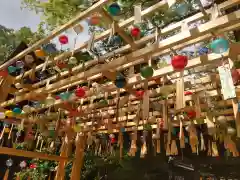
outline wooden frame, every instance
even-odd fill
[[[24,99],[28,99],[31,95],[31,93],[39,93],[44,92],[48,93],[50,91],[54,89],[57,89],[62,86],[76,82],[82,79],[87,79],[88,77],[96,75],[100,73],[109,69],[113,69],[127,63],[133,62],[153,52],[157,53],[157,50],[160,51],[167,49],[172,46],[179,44],[187,40],[190,40],[213,31],[218,28],[222,28],[233,25],[233,24],[237,24],[240,20],[236,21],[240,16],[240,11],[236,11],[230,15],[226,15],[221,17],[214,21],[206,23],[193,30],[189,31],[189,30],[176,35],[169,38],[160,42],[159,49],[158,47],[156,51],[155,49],[155,45],[138,50],[126,56],[121,57],[112,62],[111,62],[106,65],[101,65],[88,71],[83,72],[74,76],[61,80],[57,83],[49,85],[48,87],[40,88],[24,95],[19,97],[18,95],[15,99],[16,100],[11,100],[0,105],[3,107],[7,106],[15,102],[16,103],[23,100]],[[221,55],[214,55],[220,58],[221,58]]]
[[[66,157],[58,156],[54,155],[50,155],[38,152],[34,152],[21,150],[14,149],[12,148],[0,147],[0,154],[3,154],[15,156],[19,156],[29,158],[37,158],[46,160],[55,161],[65,161],[69,159]]]
[[[138,106],[140,100],[133,95],[136,89],[143,87],[143,82],[146,91],[149,93],[149,101],[163,104],[159,97],[166,81],[166,76],[176,74],[175,70],[169,65],[165,67],[154,70],[153,76],[149,79],[145,79],[138,73],[134,73],[127,77],[127,83],[126,87],[120,90],[114,85],[117,72],[132,68],[134,71],[134,66],[148,62],[150,57],[153,58],[170,54],[176,51],[197,43],[210,40],[215,36],[234,30],[240,29],[240,9],[231,13],[208,21],[205,18],[213,13],[211,9],[197,13],[181,21],[163,28],[158,36],[164,36],[176,31],[174,35],[161,40],[157,43],[142,47],[156,37],[156,34],[152,34],[135,41],[131,37],[127,35],[124,29],[128,27],[134,23],[134,16],[120,23],[116,22],[102,7],[109,1],[101,0],[91,7],[61,27],[55,30],[48,36],[22,52],[7,62],[0,66],[0,70],[5,68],[12,63],[38,48],[88,16],[92,13],[97,12],[101,13],[108,23],[113,25],[115,30],[123,39],[126,45],[112,52],[107,53],[97,59],[94,59],[86,63],[84,68],[82,64],[75,67],[70,71],[61,72],[60,75],[54,75],[40,82],[33,84],[26,88],[22,88],[16,91],[10,87],[11,84],[21,82],[22,78],[30,75],[33,71],[31,70],[22,75],[10,79],[8,85],[9,92],[16,96],[12,99],[5,101],[7,94],[0,98],[0,106],[3,111],[13,104],[21,102],[25,100],[31,100],[34,96],[44,100],[48,94],[52,94],[78,85],[82,83],[89,83],[105,77],[112,82],[103,85],[100,89],[105,91],[104,97],[111,95],[112,99],[107,101],[108,105],[100,106],[92,101],[98,98],[99,91],[93,93],[93,88],[89,88],[86,93],[87,99],[74,100],[67,102],[71,104],[79,105],[84,112],[79,114],[72,118],[75,124],[81,116],[81,121],[77,124],[82,127],[83,132],[79,133],[72,133],[73,128],[67,125],[63,130],[67,139],[62,142],[61,155],[57,156],[34,152],[25,151],[2,147],[0,149],[0,154],[5,154],[50,160],[59,161],[59,164],[56,176],[56,180],[64,180],[64,168],[68,160],[68,156],[72,153],[72,140],[76,136],[76,149],[71,176],[71,180],[80,179],[80,171],[83,161],[87,132],[108,133],[118,132],[123,123],[126,131],[133,131],[133,126],[138,126],[136,130],[144,130],[145,119],[141,119],[137,123],[133,120],[138,116],[130,114],[141,108]],[[215,72],[197,80],[196,85],[202,83],[206,87],[191,88],[188,90],[197,94],[184,97],[188,102],[198,98],[198,115],[206,121],[208,113],[202,109],[208,108],[207,104],[200,101],[201,98],[210,97],[221,97],[221,91],[219,87],[214,85],[210,85],[212,81],[219,84],[219,76]],[[193,69],[197,67],[211,65],[205,69],[217,67],[220,62],[228,60],[234,61],[238,59],[240,44],[236,43],[231,43],[229,50],[221,55],[212,53],[196,57],[189,60],[185,70]],[[231,108],[222,109],[212,114],[215,116],[228,115],[226,118],[228,121],[235,120],[237,125],[239,125],[239,113],[237,110],[237,102],[240,92],[240,87],[237,85],[236,90],[237,97],[233,100],[219,100],[217,107],[231,106]],[[19,119],[25,119],[25,123],[29,125],[28,115],[36,112],[40,112],[52,108],[62,109],[68,111],[65,107],[66,103],[61,100],[57,100],[54,105],[41,107],[33,110],[29,113],[16,116]],[[53,66],[56,61],[68,58],[74,52],[78,52],[87,47],[88,41],[70,52],[66,52],[56,57],[50,62],[46,62],[36,67],[36,71],[40,70],[46,65]],[[169,4],[165,1],[161,1],[142,11],[141,14],[145,18],[161,8],[167,8]],[[153,129],[159,128],[157,123],[167,115],[168,115],[153,109],[148,118],[156,118],[151,124]],[[174,114],[180,113],[176,109],[171,107],[176,101],[176,93],[171,92],[168,96],[168,99],[164,100],[166,106],[169,106],[168,112]],[[219,5],[219,10],[225,10],[240,4],[240,1],[233,1],[229,0]],[[194,28],[182,30],[181,27],[184,22],[189,24],[204,19],[207,21]],[[106,31],[95,37],[95,41],[103,40],[111,34],[111,29],[107,29]],[[102,124],[94,127],[97,123],[91,119],[113,122],[111,129]],[[179,126],[181,121],[179,119],[172,121],[172,126]],[[109,58],[115,59],[104,64],[97,64]],[[180,110],[185,111],[191,110],[194,106],[188,106]],[[160,85],[152,90],[148,90],[147,86],[151,87],[155,85]],[[58,110],[59,118],[56,124],[59,126],[61,118]],[[129,94],[120,97],[120,93],[129,92]],[[182,126],[188,125],[189,122],[185,121]],[[240,137],[240,127],[238,130],[238,137]],[[120,57],[115,58],[115,54],[119,54]],[[90,101],[92,105],[84,105]],[[170,86],[176,86],[172,81]],[[2,90],[7,87],[2,85]],[[64,114],[69,116],[69,111]],[[8,81],[7,78],[2,81]],[[160,78],[161,82],[157,82]],[[175,76],[175,79],[180,77]]]

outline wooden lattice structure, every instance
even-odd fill
[[[58,28],[45,38],[26,49],[0,66],[1,71],[21,60],[66,30],[73,27],[81,21],[95,13],[99,13],[110,28],[99,34],[91,37],[89,41],[82,44],[71,52],[65,52],[52,58],[44,57],[45,62],[38,65],[33,63],[31,68],[17,76],[8,75],[1,78],[1,112],[10,111],[17,104],[22,108],[27,105],[29,101],[42,101],[54,97],[59,93],[72,91],[79,86],[86,86],[84,98],[73,98],[65,100],[59,99],[50,105],[43,103],[38,107],[32,108],[27,112],[4,118],[4,121],[19,125],[28,130],[34,124],[39,124],[45,127],[53,123],[56,132],[52,139],[63,135],[63,139],[60,156],[50,155],[38,152],[30,152],[3,147],[0,148],[0,154],[5,154],[60,161],[55,179],[64,179],[64,167],[72,150],[72,140],[76,139],[75,157],[71,175],[71,179],[76,180],[80,179],[80,171],[86,142],[89,137],[96,133],[119,133],[120,150],[122,146],[122,130],[131,132],[135,135],[138,130],[144,130],[149,124],[157,135],[159,130],[168,131],[168,135],[166,148],[173,144],[171,140],[171,132],[173,127],[181,127],[191,124],[205,123],[209,128],[215,126],[218,118],[223,117],[228,121],[235,121],[237,137],[240,137],[240,122],[238,108],[238,99],[240,92],[239,84],[235,85],[236,97],[224,100],[222,95],[220,78],[217,69],[223,62],[229,64],[239,60],[240,44],[235,42],[230,43],[229,50],[221,54],[211,52],[190,57],[183,73],[179,73],[170,65],[160,68],[156,66],[156,58],[168,55],[173,55],[183,49],[198,43],[205,42],[239,29],[240,25],[240,9],[225,14],[226,10],[232,9],[240,4],[240,0],[229,0],[205,10],[203,9],[180,21],[169,25],[161,29],[156,27],[152,33],[141,38],[134,39],[126,33],[126,29],[134,24],[136,17],[132,17],[118,23],[104,8],[108,1],[100,0],[91,7],[64,25]],[[85,50],[90,51],[96,42],[113,37],[113,32],[118,34],[123,40],[123,45],[117,49],[94,58],[65,71],[56,72],[43,79],[34,83],[23,83],[24,78],[34,79],[35,73],[55,67],[57,63]],[[168,1],[161,1],[141,11],[140,17],[144,18],[150,16],[155,11],[169,8]],[[142,77],[138,69],[139,65],[144,66],[147,64],[155,68],[152,76],[146,79]],[[115,84],[119,72],[125,75],[126,81],[124,88],[117,88]],[[193,110],[196,114],[193,119],[182,114]],[[145,92],[142,98],[137,97],[135,92],[142,88]],[[209,99],[214,102],[215,111],[209,112]],[[190,29],[191,24],[201,21],[201,25]],[[238,150],[231,150],[234,156],[238,156]],[[166,151],[174,155],[178,153],[173,150]],[[157,151],[159,153],[158,138],[156,142]],[[134,147],[129,153],[134,156]],[[132,142],[134,146],[135,137],[133,136]],[[197,151],[194,147],[193,152]]]

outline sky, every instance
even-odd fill
[[[21,7],[21,0],[0,0],[0,25],[17,30],[24,26],[31,27],[32,31],[36,31],[37,27],[41,20],[41,17],[33,12],[29,10],[24,8],[23,10]],[[71,29],[64,33],[69,37],[69,44],[62,47],[63,49],[68,48],[72,49],[74,46],[74,39],[77,38],[77,42],[75,46],[75,47],[83,43],[89,39],[87,24],[86,22],[81,22],[84,28],[84,32],[83,32],[77,36],[75,32]],[[53,41],[57,44],[58,48],[60,46],[58,41],[56,37]]]
[[[21,0],[0,0],[0,24],[5,26],[8,28],[18,29],[24,26],[28,26],[29,27],[34,31],[36,31],[37,27],[37,26],[40,22],[40,16],[37,15],[33,12],[29,11],[26,9],[21,9]]]

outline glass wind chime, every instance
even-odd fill
[[[6,170],[4,175],[3,180],[8,180],[10,168],[11,168],[13,164],[13,160],[12,159],[8,159],[6,162],[7,170]]]

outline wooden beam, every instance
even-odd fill
[[[67,160],[66,159],[64,160],[59,163],[57,171],[55,176],[55,180],[64,180],[65,178],[64,179],[65,175],[65,165],[67,164]],[[60,150],[61,152],[60,157],[67,157],[69,154],[68,155],[70,146],[71,144],[72,146],[71,142],[66,142],[65,139],[67,137],[63,138],[62,143],[61,150]]]
[[[184,21],[188,23],[193,23],[191,22],[197,21],[204,18],[204,15],[200,12],[190,17],[185,19],[182,21],[177,22],[167,27],[162,29],[161,33],[164,35],[173,31],[177,29],[181,28],[182,22]],[[142,17],[148,16],[149,15],[154,12],[160,8],[166,8],[168,5],[166,1],[161,1],[142,11]],[[222,3],[218,5],[218,8],[220,11],[228,9],[238,4],[240,4],[240,1],[236,0],[235,1],[229,0],[227,1]],[[122,28],[126,27],[130,25],[134,22],[134,17],[132,17],[128,19],[120,23],[119,22],[119,27]],[[95,40],[101,40],[108,36],[110,34],[111,30],[109,29],[100,34],[101,35],[96,36]],[[69,56],[71,56],[72,52],[66,52],[55,58],[54,61],[60,60],[61,59],[66,58]],[[86,48],[88,44],[88,42],[86,42],[74,51],[74,52],[79,51],[82,49]],[[36,71],[37,70],[41,69],[43,66],[43,64],[40,65],[36,67]],[[24,77],[30,74],[31,73],[31,69],[30,71],[25,72]],[[17,77],[16,80],[20,80],[21,79],[21,75]],[[207,13],[210,13],[211,11],[212,10],[207,10]],[[116,53],[115,51],[115,55],[118,51],[118,49]],[[53,63],[51,62],[53,61],[49,62],[47,63]]]
[[[194,92],[199,94],[199,95],[204,97],[205,95],[206,94],[211,97],[220,95],[218,90],[214,89],[213,90],[209,89],[207,90],[209,91],[202,91],[206,89],[202,88],[198,88],[200,89],[195,89]],[[99,113],[104,114],[106,114],[113,115],[116,113],[114,108],[110,107],[113,106],[115,106],[115,102],[113,101],[109,101],[108,107],[102,107],[101,109],[97,109]],[[135,101],[133,101],[130,99],[132,101],[131,103],[132,107],[130,110],[123,104],[124,107],[121,106],[121,112],[125,112],[123,113],[135,111],[138,109],[138,106],[136,106],[139,102],[139,100]],[[231,105],[232,103],[231,99],[226,101],[218,101],[217,103],[217,107],[224,107],[227,105]],[[173,104],[175,103],[174,99],[170,99],[172,98],[176,95],[170,93],[169,98],[167,101],[168,104]],[[158,94],[157,95],[155,91],[159,91],[157,90],[160,88],[150,91],[150,96],[151,96],[155,95],[157,98]],[[187,96],[186,97],[186,101],[189,101],[194,99],[193,96],[195,95],[189,95]],[[201,108],[206,109],[207,109],[207,105],[205,104],[200,104]],[[240,93],[240,89],[238,88],[237,87],[236,92],[239,98]],[[160,101],[156,98],[151,98],[151,102]],[[86,111],[84,114],[81,114],[81,118],[82,117],[86,116],[89,112]],[[86,105],[81,107],[84,109],[86,109],[89,107]],[[172,108],[171,113],[177,113]],[[189,106],[185,110],[194,108]],[[104,118],[106,116],[101,116],[101,118]],[[125,117],[120,117],[118,118],[122,119]],[[233,110],[231,110],[231,113],[233,113]],[[127,117],[130,118],[130,116]],[[111,120],[114,121],[114,119]]]
[[[147,16],[153,12],[159,9],[160,8],[164,8],[168,5],[167,4],[165,1],[161,1],[142,11],[142,15],[143,17]],[[123,22],[119,23],[119,27],[123,28],[128,26],[134,22],[134,18],[132,17],[130,18],[129,18]],[[108,36],[111,32],[110,28],[99,35],[95,37],[95,41],[101,40]],[[56,61],[60,60],[67,57],[71,56],[72,52],[66,52],[56,57],[53,62]],[[88,42],[85,42],[84,44],[77,48],[74,52],[80,51],[82,49],[86,48],[88,44]],[[24,77],[25,77],[31,73],[31,70],[28,71],[24,73]],[[42,69],[43,65],[42,63],[41,65],[37,66],[36,69],[37,70]],[[17,82],[18,81],[20,80],[22,76],[21,75],[16,78]],[[48,64],[52,63],[52,61],[50,62],[48,62]]]
[[[81,178],[81,171],[84,160],[84,151],[86,143],[86,139],[85,135],[80,135],[78,134],[76,138],[76,143],[75,158],[73,162],[72,170],[71,175],[71,180],[80,180]]]
[[[0,98],[0,102],[2,102],[6,100],[8,96],[8,92],[9,93],[11,89],[11,85],[12,85],[14,81],[14,77],[13,77],[9,75],[7,77],[3,79],[0,85],[0,94],[1,94]]]
[[[60,80],[59,82],[52,84],[47,87],[41,88],[36,90],[32,92],[49,92],[62,86],[70,84],[78,81],[82,79],[87,79],[87,78],[95,75],[104,71],[118,67],[127,63],[133,62],[155,52],[159,52],[169,48],[180,43],[184,43],[185,42],[196,38],[199,36],[204,35],[215,30],[219,28],[223,28],[240,22],[240,9],[232,14],[226,15],[214,20],[201,25],[190,31],[188,30],[175,35],[171,37],[161,41],[158,48],[154,45],[143,48],[133,52],[125,56],[118,58],[114,61],[107,63],[109,64],[100,65],[89,70],[63,80]],[[17,96],[15,102],[19,102],[25,99],[29,99],[31,92],[22,96]],[[188,64],[188,68],[197,66],[202,63],[190,61],[193,64],[191,65]],[[2,103],[3,108],[8,104],[14,102],[14,100],[7,101],[9,102]],[[216,57],[221,58],[221,55],[211,55]],[[171,68],[167,71],[172,71],[173,69]],[[208,62],[211,62],[211,59],[208,59]],[[153,74],[157,74],[156,70]],[[167,74],[170,72],[165,72],[163,73]],[[226,52],[225,54],[224,56],[226,56]],[[162,71],[161,69],[158,71]]]
[[[137,124],[134,121],[135,115],[128,115],[130,116],[121,117],[119,123],[121,123],[125,124],[126,130],[127,131],[133,131],[133,128],[131,128]],[[226,117],[227,121],[232,121],[234,120],[234,116],[232,116],[233,112],[232,109],[225,109],[227,110],[222,110],[217,113],[214,114],[216,117],[228,114],[227,115]],[[157,120],[153,123],[152,121],[151,125],[153,129],[156,129],[157,127],[156,123],[157,121],[158,122],[162,119],[161,118],[157,118],[161,115],[160,114],[158,111],[155,111],[149,118],[159,116],[155,119]],[[99,133],[107,133],[107,128],[104,126],[102,126],[98,128],[94,128],[90,130],[96,131]],[[174,120],[170,122],[172,123],[172,125],[176,127],[179,127],[180,123],[178,120]],[[143,128],[144,123],[142,119],[140,122],[139,120],[139,125],[138,130],[142,130]],[[117,129],[118,124],[114,123],[116,124],[113,124],[113,132],[118,132],[118,127]],[[202,112],[201,115],[202,118],[206,117],[207,113],[208,112]],[[184,123],[185,125],[189,123],[189,121],[185,120]],[[91,123],[93,122],[88,122],[88,126],[91,126]],[[197,124],[197,123],[194,119],[193,123]],[[111,118],[110,120],[112,120]],[[206,121],[205,122],[206,124]]]
[[[126,127],[125,130],[127,132],[131,131],[129,132],[133,131],[133,127],[131,127],[135,125],[135,123],[133,122],[128,122],[127,124],[127,129]],[[97,129],[97,133],[101,134],[102,133],[108,133],[108,130],[102,129],[98,130]],[[143,123],[141,120],[137,129],[139,130],[143,130],[144,126],[143,128]],[[115,129],[113,126],[112,133],[116,133],[119,132],[119,128],[115,127]],[[172,125],[176,127],[179,127],[179,122],[172,122]],[[233,118],[233,116],[228,116],[226,117],[227,121],[231,121]],[[152,129],[157,129],[157,124],[153,124],[151,125]],[[160,121],[162,119],[160,118],[156,118],[156,121]],[[184,124],[184,126],[188,125],[188,122],[185,121]],[[194,120],[194,124],[198,124],[195,122]],[[130,125],[128,125],[128,124],[132,124]],[[205,120],[206,122],[206,119]]]
[[[114,96],[117,94],[117,91],[113,91],[117,89],[116,88],[115,85],[113,85],[107,88],[104,88],[104,91],[108,92],[108,91],[112,92],[111,95]],[[211,82],[211,79],[209,77],[206,77],[202,78],[196,81],[196,84],[200,84],[198,83],[205,84]],[[158,88],[150,91],[150,96],[152,96],[152,94],[159,94],[161,92],[161,88]],[[56,107],[62,104],[64,102],[60,100],[57,100],[54,105]],[[130,88],[128,89],[121,89],[120,92],[130,91],[131,89],[131,91],[135,90]],[[150,86],[155,84],[155,81],[149,81],[148,85]],[[130,100],[132,100],[136,99],[136,97],[132,95],[130,96]],[[47,108],[49,107],[45,107],[41,108],[39,108],[34,111],[38,111],[37,112],[43,109],[43,108]],[[86,102],[87,100],[88,99],[83,99],[82,103]],[[142,86],[140,84],[139,86],[135,86],[135,88],[138,88]],[[83,106],[83,109],[89,109],[85,106]]]
[[[46,160],[55,161],[65,161],[69,159],[67,157],[63,157],[59,156],[46,154],[38,152],[34,152],[21,150],[14,149],[12,148],[0,147],[0,154],[12,155],[13,156],[18,156],[30,158],[37,158]]]
[[[119,34],[127,44],[129,44],[133,49],[137,49],[137,47],[132,38],[128,35],[126,33],[118,24],[118,23],[114,21],[112,17],[103,9],[101,9],[101,14],[105,17],[103,18],[107,18],[105,19],[112,24],[113,22],[115,32]]]
[[[127,35],[125,31],[119,27],[117,23],[114,23],[115,28],[116,32],[120,35],[125,42],[127,42],[127,44],[129,44],[133,50],[136,50],[137,49],[137,45],[129,35]]]
[[[185,43],[180,44],[173,47],[172,48],[172,49],[177,50],[181,49],[185,47],[193,44],[196,43],[209,40],[213,36],[210,34],[209,34],[202,36],[197,38],[197,39],[192,40]],[[144,62],[146,60],[144,59],[139,59],[139,60],[129,63],[123,65],[118,67],[116,67],[116,71],[120,71],[126,68],[129,68],[133,66]],[[52,90],[50,93],[55,93],[53,92],[61,91],[70,87],[71,87],[75,86],[84,82],[84,80],[81,80],[74,83],[72,83],[69,85],[63,86],[57,89]],[[236,28],[240,28],[240,23],[238,24],[236,24],[236,25],[221,29],[220,30],[215,33],[217,34],[221,34],[222,32],[229,31]],[[162,56],[167,54],[171,52],[170,48],[165,50],[158,53],[153,54],[152,58],[153,57]],[[88,80],[93,81],[96,79],[103,77],[101,73],[98,74],[89,78],[88,79]],[[46,83],[46,82],[51,78],[47,79],[35,84],[34,87],[37,87]],[[21,92],[22,92],[22,90],[18,91]],[[108,74],[104,74],[104,76],[106,75]],[[107,78],[109,77],[107,76],[106,76]],[[141,39],[140,41],[142,42]]]
[[[47,88],[45,87],[44,87],[26,94],[22,96],[16,96],[14,99],[1,103],[1,107],[5,107],[13,103],[17,103],[26,99],[29,99],[32,95],[32,93],[49,92],[45,90]],[[153,77],[152,77],[153,79],[158,77],[163,76],[172,72],[174,72],[174,69],[171,67],[173,66],[168,66],[161,69],[155,71]],[[221,60],[223,56],[223,58],[227,58],[228,57],[228,53],[229,52],[225,53],[221,56],[222,55],[211,54],[203,58],[207,58],[207,62],[212,63]],[[132,77],[128,79],[128,86],[132,86],[135,84],[137,84],[143,81],[144,80],[139,74],[137,75]],[[198,66],[198,65],[202,64],[202,60],[201,62],[202,57],[200,57],[190,60],[186,68],[187,69]],[[61,80],[60,82],[60,86],[61,84]],[[53,85],[48,85],[51,86]],[[48,89],[51,90],[53,89]]]
[[[232,99],[232,103],[234,115],[235,124],[236,126],[237,136],[239,139],[240,135],[240,119],[239,108],[238,99],[236,98],[234,99]]]
[[[176,29],[181,27],[182,21],[178,22],[173,24],[168,27],[167,27],[162,30],[162,34],[166,34]],[[108,53],[104,55],[104,59],[112,56],[115,54],[123,52],[130,49],[132,47],[128,45],[125,46],[120,48],[113,52]],[[147,36],[137,41],[136,40],[136,45],[146,44],[146,43],[154,38],[155,38],[155,34],[154,34]],[[39,87],[37,86],[43,85],[48,82],[56,80],[59,77],[57,76],[56,75],[51,77],[33,85],[35,87]],[[232,26],[231,26],[227,28],[221,29],[214,33],[219,34],[217,33],[221,34],[226,31],[228,31],[238,29],[239,25],[239,24]],[[195,20],[197,20],[201,17],[202,19],[202,14],[200,13],[188,18],[184,19],[184,22],[188,22],[189,23]],[[205,36],[197,38],[199,40],[195,41],[195,44],[196,43],[202,40],[207,40],[207,36],[209,36],[209,40],[210,39],[212,35],[210,34]],[[85,66],[86,67],[93,66],[91,65],[97,64],[97,60],[93,60],[86,63]],[[186,43],[178,44],[178,48],[175,49],[186,47],[185,46],[191,45],[193,42],[189,43],[187,41]],[[229,3],[231,6],[231,4],[229,1],[228,3],[224,2],[224,3],[219,5],[220,10],[222,8],[229,7]],[[82,65],[80,65],[73,68],[72,73],[77,72],[82,69]],[[163,55],[170,52],[169,48],[165,50],[160,52],[161,53],[156,53],[156,55]],[[60,76],[63,77],[68,75],[68,71],[64,71],[66,72],[62,72]],[[137,60],[139,61],[135,61],[133,64],[142,62],[142,60]],[[126,65],[126,67],[130,65],[128,64],[124,65],[124,68]],[[18,76],[17,79],[21,77],[22,76]],[[24,90],[20,90],[21,93]],[[71,84],[75,84],[77,83],[73,83]]]
[[[91,108],[90,109],[89,105],[82,105],[88,100],[81,100],[82,109],[84,109],[84,113],[79,113],[80,116],[84,116],[88,114],[92,107],[98,108],[97,103],[95,103],[93,107],[91,104]],[[195,83],[197,84],[201,83],[200,84],[204,85],[204,87],[207,87],[206,84],[211,83],[211,78],[209,77],[204,77],[204,78],[197,79]],[[160,95],[162,87],[154,89],[150,90],[149,89],[149,94],[151,98],[151,99],[155,97]],[[114,106],[116,101],[116,99],[112,99],[114,100],[108,100],[108,107],[104,107],[100,108],[104,113],[104,110],[106,110],[106,108],[110,108],[110,106]],[[132,103],[134,104],[134,102],[138,103],[140,101],[134,95],[130,95],[128,99]],[[15,117],[19,119],[25,118],[25,122],[28,122],[28,120],[26,120],[28,113],[26,113]],[[173,98],[175,97],[175,94],[169,94],[168,97],[168,103],[171,103]],[[63,103],[61,100],[57,100],[54,106],[57,107],[61,108],[62,107],[58,107]],[[200,89],[188,90],[189,91],[200,92],[204,90],[206,88],[198,88]],[[45,107],[34,110],[34,112],[38,112],[44,109],[45,108],[50,108],[49,107]],[[7,119],[3,121],[5,121],[11,123],[12,123],[13,119]],[[215,91],[213,90],[211,93],[212,96],[215,96],[217,92],[217,90],[215,94]],[[154,85],[155,83],[155,81],[151,81],[150,80],[149,85]],[[186,100],[191,100],[192,98],[191,94],[190,96],[187,96]],[[120,102],[121,104],[122,100],[126,97],[120,97]],[[121,92],[124,92],[124,89],[121,89]],[[209,92],[212,89],[208,89]],[[110,94],[113,95],[117,95],[115,94]],[[138,88],[137,86],[134,88]],[[187,82],[188,81],[184,82],[187,83]],[[3,113],[5,111],[4,109]],[[214,89],[216,88],[212,88]],[[31,111],[30,113],[32,113]]]

